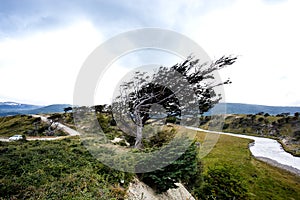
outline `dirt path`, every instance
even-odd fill
[[[62,139],[72,136],[79,136],[80,134],[79,132],[64,125],[60,123],[57,123],[59,129],[63,131],[68,134],[70,135],[66,136],[50,136],[36,137],[32,137],[28,136],[26,139],[29,141],[40,140],[44,141],[48,141]],[[36,118],[40,117],[43,122],[50,123],[50,122],[47,118],[47,117],[39,115],[31,115]],[[10,142],[8,138],[0,138],[0,142]]]
[[[79,132],[64,125],[60,123],[56,123],[58,124],[58,128],[69,134],[71,136],[79,136],[80,134]],[[50,119],[49,121],[46,117],[39,115],[32,115],[32,116],[37,118],[40,117],[42,121],[47,122],[45,123],[50,123]]]

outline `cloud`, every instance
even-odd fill
[[[15,35],[19,35],[30,34],[40,29],[49,30],[59,27],[67,26],[77,20],[82,19],[88,20],[106,36],[111,36],[112,33],[116,34],[133,28],[150,27],[160,27],[179,30],[187,23],[186,16],[196,16],[203,15],[212,10],[231,4],[233,0],[218,0],[214,1],[198,0],[191,0],[185,1],[179,0],[175,0],[171,2],[158,0],[151,1],[151,3],[147,0],[143,0],[137,1],[133,0],[129,0],[125,2],[114,0],[110,1],[100,0],[90,0],[86,1],[78,0],[73,0],[71,3],[67,0],[53,0],[49,1],[31,0],[17,1],[19,0],[1,1],[0,14],[0,37]]]
[[[1,65],[0,70],[0,83],[1,87],[0,96],[8,96],[17,99],[24,98],[24,101],[30,101],[41,104],[62,103],[66,102],[71,104],[73,90],[77,74],[82,64],[91,51],[102,41],[101,35],[88,21],[82,21],[62,29],[37,33],[29,37],[12,39],[12,38],[4,40],[0,44]]]
[[[176,0],[171,2],[155,0],[150,2],[145,0],[120,2],[114,1],[91,0],[87,1],[75,0],[71,2],[64,0],[43,1],[35,0],[22,1],[13,0],[1,2],[0,13],[0,84],[6,87],[1,87],[0,96],[4,99],[19,99],[24,96],[24,101],[39,103],[72,102],[72,93],[77,74],[84,60],[102,42],[119,33],[136,28],[151,27],[158,27],[171,29],[182,33],[198,42],[212,58],[217,58],[225,54],[241,55],[236,63],[220,72],[223,79],[230,77],[233,82],[231,86],[226,86],[226,101],[231,102],[238,102],[277,105],[299,105],[300,97],[298,90],[298,74],[297,59],[300,45],[298,24],[300,3],[296,0],[259,0],[247,1],[219,0],[215,1],[195,0],[182,1]],[[145,54],[136,54],[135,58],[131,57],[127,62],[133,65],[147,63],[150,57]],[[113,71],[107,80],[114,80],[126,73],[123,62]]]
[[[296,77],[299,71],[297,55],[299,51],[300,41],[299,37],[300,33],[300,29],[296,25],[300,15],[298,11],[300,5],[299,1],[284,1],[271,4],[256,0],[251,1],[236,1],[232,6],[222,9],[217,10],[195,20],[190,22],[185,32],[202,46],[213,59],[223,55],[233,54],[240,55],[237,63],[220,72],[223,78],[231,77],[233,84],[226,87],[226,101],[231,102],[236,102],[253,103],[271,105],[294,105],[293,102],[300,99],[300,93],[296,91],[298,86]],[[286,80],[281,80],[282,75],[288,77]]]

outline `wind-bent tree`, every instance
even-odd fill
[[[183,118],[187,116],[196,116],[209,110],[222,99],[221,94],[216,93],[215,88],[222,85],[232,83],[228,80],[221,82],[215,82],[214,72],[234,63],[238,57],[228,56],[224,56],[210,63],[201,63],[200,60],[190,56],[183,62],[175,65],[169,68],[165,67],[160,67],[153,75],[146,72],[135,72],[131,80],[120,85],[120,95],[115,98],[112,107],[114,117],[123,127],[127,133],[131,133],[135,138],[135,148],[142,148],[142,143],[143,135],[142,131],[145,124],[150,123],[149,120],[154,114],[157,118],[161,117],[180,116]],[[154,109],[158,107],[163,107],[165,112],[159,112]],[[129,125],[134,123],[134,127]],[[197,109],[195,111],[195,104]]]

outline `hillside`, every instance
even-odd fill
[[[32,105],[28,104],[24,104],[13,102],[0,102],[0,116],[4,116],[15,115],[20,114],[29,110],[32,110],[40,108],[41,106]]]
[[[0,199],[75,199],[124,199],[128,187],[134,178],[141,178],[141,175],[126,173],[114,170],[104,165],[92,156],[78,137],[72,137],[67,139],[52,141],[34,141],[5,143],[0,141],[1,164],[0,173]],[[199,167],[198,173],[189,179],[194,187],[186,187],[196,199],[203,199],[219,197],[218,199],[223,199],[236,194],[243,199],[296,199],[300,194],[300,178],[281,169],[269,165],[252,157],[248,147],[251,140],[222,135],[212,151],[198,163]],[[22,131],[32,128],[33,118],[26,116],[13,116],[0,118],[0,126],[7,122],[8,129]],[[122,137],[121,132],[116,130],[116,127],[111,126],[109,116],[99,114],[98,120],[105,129],[105,133],[110,140],[116,136]],[[160,132],[158,137],[153,140],[144,140],[145,144],[154,141],[159,144],[174,132]],[[204,132],[198,132],[196,139],[201,143],[206,136]],[[64,121],[71,113],[60,115]],[[170,171],[163,171],[162,177]],[[184,186],[189,186],[189,182]]]
[[[255,114],[230,114],[226,116],[225,121],[223,127],[223,132],[237,133],[242,134],[254,135],[257,136],[274,138],[280,142],[286,150],[296,156],[300,156],[300,120],[299,113],[297,113],[292,116],[280,114],[276,115],[270,115],[267,113],[261,113]],[[212,125],[210,121],[210,116],[202,116],[200,122],[201,120],[201,127],[207,129]]]
[[[64,108],[72,106],[69,104],[53,104],[51,105],[50,105],[34,109],[28,110],[22,114],[40,114],[57,113],[64,112]]]
[[[123,199],[128,185],[131,181],[132,175],[127,173],[120,172],[107,167],[98,161],[94,159],[81,143],[77,137],[72,139],[68,139],[53,141],[33,141],[24,143],[20,142],[8,143],[0,142],[0,150],[1,154],[0,161],[1,165],[0,172],[0,199],[104,199]],[[119,182],[124,179],[124,183]]]

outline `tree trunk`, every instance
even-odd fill
[[[141,149],[143,147],[142,142],[143,135],[142,137],[143,125],[142,120],[140,116],[139,108],[138,107],[135,111],[136,121],[136,129],[137,127],[136,131],[135,146],[134,148],[139,149]]]
[[[143,147],[142,142],[142,134],[143,126],[138,125],[137,128],[136,132],[135,147],[137,149],[141,149]]]

